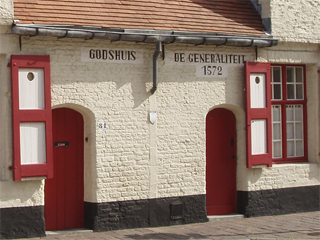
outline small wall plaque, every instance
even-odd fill
[[[68,147],[69,146],[69,142],[65,141],[66,142],[56,142],[54,143],[54,147]]]

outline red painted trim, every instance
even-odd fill
[[[246,97],[246,112],[247,146],[247,167],[250,168],[257,165],[266,165],[270,167],[272,166],[272,134],[271,111],[271,63],[261,63],[245,62],[245,80],[246,85],[245,89]],[[250,107],[250,73],[260,73],[265,74],[266,78],[266,108],[262,109],[254,109]],[[267,119],[267,153],[263,154],[255,155],[251,154],[252,151],[251,146],[252,141],[251,136],[251,121],[254,119]]]
[[[52,139],[52,124],[51,101],[51,91],[50,68],[50,56],[26,55],[12,55],[10,64],[11,68],[12,86],[12,110],[13,132],[13,177],[15,181],[19,181],[25,177],[37,177],[41,176],[49,178],[53,177],[53,161],[52,150],[53,146]],[[47,163],[43,164],[21,165],[20,146],[20,122],[45,122],[46,126],[46,157]],[[44,71],[45,87],[45,109],[35,110],[19,110],[19,82],[18,73],[20,68],[42,68]]]
[[[290,163],[298,163],[307,162],[309,161],[304,158],[300,158],[300,157],[298,158],[290,158],[290,160],[278,159],[273,159],[273,164],[277,164]]]
[[[308,130],[307,125],[308,127],[307,110],[307,93],[306,76],[306,67],[304,64],[303,69],[303,77],[304,77],[303,81],[304,87],[304,96],[303,111],[303,115],[304,133],[304,151],[305,161],[308,161]]]
[[[21,174],[23,177],[27,177],[31,176],[34,177],[38,177],[47,176],[48,168],[48,164],[32,164],[28,165],[22,165],[21,168]]]

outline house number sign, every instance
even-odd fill
[[[100,119],[97,123],[97,127],[99,132],[106,132],[107,128],[107,121],[102,119]]]

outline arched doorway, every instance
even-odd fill
[[[208,113],[206,119],[206,206],[208,215],[222,215],[236,213],[236,167],[237,163],[236,156],[236,122],[235,115],[229,110],[221,108],[217,108]]]
[[[54,171],[54,178],[46,180],[45,187],[45,212],[46,230],[59,230],[79,228],[83,228],[84,224],[84,123],[82,115],[77,111],[67,108],[60,108],[52,110],[53,121],[53,135],[54,149],[53,153]]]

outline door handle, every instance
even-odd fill
[[[234,146],[234,138],[231,138],[231,146]]]

